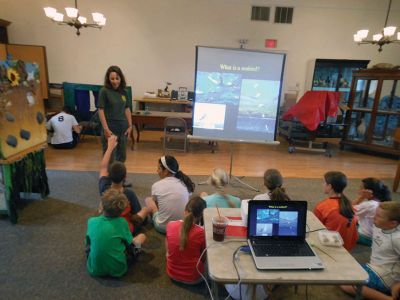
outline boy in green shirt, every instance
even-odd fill
[[[133,237],[129,229],[128,223],[124,218],[120,217],[121,212],[125,209],[128,201],[123,192],[110,188],[103,195],[101,199],[101,205],[102,215],[95,217],[89,218],[86,239],[86,245],[88,249],[87,270],[93,276],[107,276],[120,277],[125,274],[128,268],[128,264],[126,251],[127,251],[126,245],[132,244],[136,247],[140,247],[146,240],[146,237],[143,233]]]

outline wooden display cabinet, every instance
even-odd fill
[[[399,144],[395,140],[395,134],[398,130],[400,126],[400,70],[388,69],[366,69],[353,72],[351,88],[349,100],[349,109],[346,114],[346,127],[341,146],[349,146],[367,150],[395,155],[400,155],[400,149]]]
[[[313,73],[311,85],[311,91],[341,91],[343,103],[347,103],[349,99],[350,87],[353,72],[357,70],[367,68],[369,60],[360,60],[338,59],[317,59],[312,62],[313,66]]]

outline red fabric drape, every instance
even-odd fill
[[[340,92],[320,91],[307,91],[296,104],[289,108],[289,109],[282,117],[283,120],[291,120],[295,118],[303,124],[308,130],[313,131],[317,129],[318,125],[328,117],[335,117],[337,114],[340,96]]]

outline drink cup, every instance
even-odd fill
[[[220,241],[218,242],[224,241],[225,234],[226,228],[227,225],[229,220],[225,217],[214,216],[213,218],[212,216],[213,232],[213,239],[216,241]]]

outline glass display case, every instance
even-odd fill
[[[389,154],[400,155],[400,147],[394,140],[394,136],[400,125],[400,70],[386,69],[367,69],[353,72],[353,78],[348,106],[349,110],[346,114],[346,128],[341,145],[347,145]]]
[[[370,60],[351,60],[329,59],[316,59],[314,69],[311,90],[316,91],[337,91],[342,92],[343,95],[342,100],[347,103],[350,91],[350,87],[352,76],[353,71],[366,68]]]

